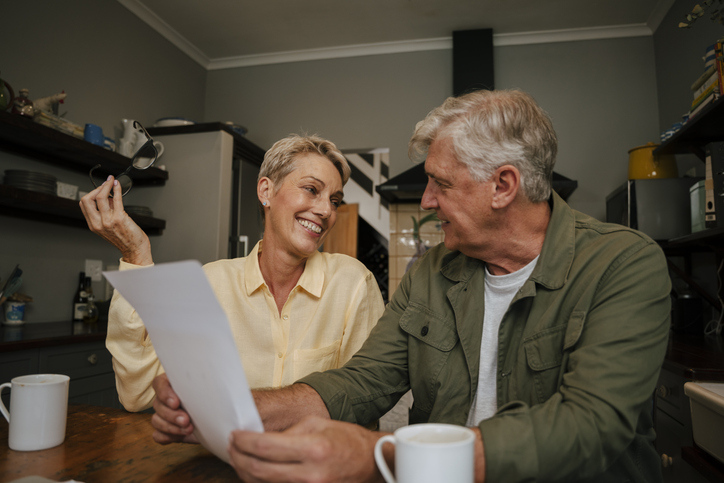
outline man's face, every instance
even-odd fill
[[[429,178],[421,203],[422,209],[434,209],[442,223],[442,228],[445,234],[445,246],[452,250],[458,250],[469,256],[474,256],[489,243],[486,240],[488,226],[491,222],[491,202],[495,189],[495,182],[476,182],[471,176],[467,167],[455,158],[450,137],[434,141],[429,147],[425,165],[425,171]]]

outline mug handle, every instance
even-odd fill
[[[5,406],[2,402],[2,400],[0,397],[0,412],[10,424],[10,416],[9,412]],[[0,396],[1,396],[3,389],[7,387],[7,388],[11,388],[12,384],[10,383],[5,383],[1,385],[0,386]]]
[[[386,462],[382,452],[383,443],[387,442],[395,444],[395,439],[393,435],[385,435],[377,441],[374,450],[374,455],[376,463],[383,477],[387,483],[397,483],[389,468]]]
[[[161,157],[164,151],[164,144],[159,141],[154,141],[154,143],[153,143],[157,151],[157,158]]]

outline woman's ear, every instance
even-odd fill
[[[495,184],[495,191],[492,202],[492,208],[502,209],[510,205],[516,197],[520,186],[520,173],[518,169],[511,165],[503,165],[496,170],[493,176]]]
[[[266,177],[262,177],[258,182],[257,187],[257,192],[258,198],[260,202],[263,206],[267,206],[269,203],[269,201],[273,194],[273,183],[270,179]]]

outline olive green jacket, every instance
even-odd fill
[[[643,234],[618,225],[602,223],[571,208],[554,193],[552,215],[538,263],[530,277],[515,296],[499,327],[497,391],[498,413],[479,424],[484,442],[488,481],[495,483],[545,481],[648,482],[661,480],[660,463],[653,446],[652,395],[666,350],[670,312],[670,282],[664,255],[656,243]],[[332,418],[366,425],[386,413],[410,387],[415,402],[410,412],[410,423],[437,422],[465,425],[477,386],[484,305],[484,263],[440,245],[432,249],[406,274],[379,322],[361,349],[343,368],[310,375],[300,380],[320,393]]]

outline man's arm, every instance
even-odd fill
[[[252,394],[266,431],[279,431],[289,428],[306,417],[313,416],[322,419],[331,419],[324,403],[315,390],[305,384],[295,384],[284,388],[252,390]],[[193,435],[193,424],[188,414],[181,407],[181,402],[171,386],[166,374],[162,374],[154,379],[153,385],[156,395],[153,406],[156,411],[152,419],[152,424],[155,430],[153,436],[155,441],[162,444],[166,444],[174,442],[198,442]]]
[[[291,427],[305,418],[311,416],[323,419],[330,419],[329,413],[323,401],[317,392],[309,386],[304,384],[294,384],[283,388],[271,389],[260,389],[252,391],[253,397],[266,431],[281,431]]]

